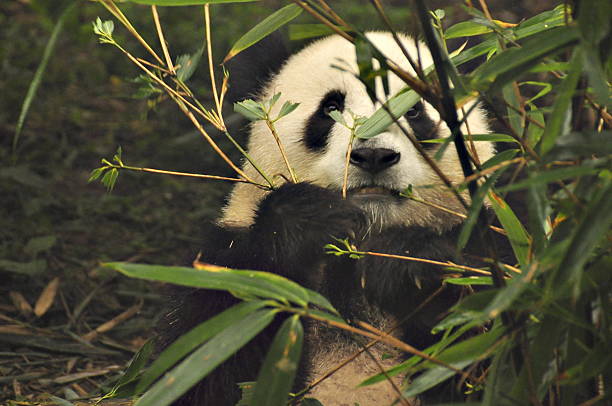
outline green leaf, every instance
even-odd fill
[[[578,8],[578,25],[581,35],[581,47],[583,52],[584,62],[584,67],[596,100],[604,106],[611,107],[609,81],[609,76],[606,75],[606,63],[610,67],[610,44],[609,40],[611,31],[610,15],[612,15],[612,6],[610,2],[597,0],[584,0]],[[600,53],[604,58],[608,57],[607,61],[602,61],[600,57]]]
[[[495,343],[499,338],[504,329],[496,328],[491,331],[477,336],[461,342],[443,351],[437,358],[442,361],[449,364],[458,369],[461,369],[483,357]],[[417,377],[407,388],[402,394],[406,397],[410,397],[415,396],[455,375],[455,371],[441,366],[435,365],[430,369]],[[429,361],[427,365],[433,365]]]
[[[286,101],[281,108],[279,113],[275,121],[289,114],[295,110],[299,105],[301,103],[294,103],[287,101]]]
[[[525,21],[512,30],[514,36],[518,39],[523,39],[552,28],[565,25],[564,5],[561,5],[551,11],[542,13],[532,18]],[[496,35],[490,34],[485,36],[485,40],[461,53],[457,56],[452,58],[453,63],[457,66],[497,49],[498,43],[498,39]]]
[[[108,191],[110,192],[114,189],[118,175],[118,171],[116,168],[112,168],[106,172],[102,178],[102,183],[106,186]]]
[[[539,141],[544,133],[544,129],[533,122],[539,123],[545,126],[545,122],[543,113],[537,108],[533,108],[532,110],[527,111],[527,117],[534,121],[534,122],[527,120],[527,142],[529,146],[533,148]]]
[[[138,374],[145,366],[149,359],[154,349],[154,340],[150,339],[144,344],[131,360],[127,369],[123,375],[117,382],[109,394],[104,396],[103,398],[115,397],[118,392],[124,387],[135,381]],[[141,393],[140,391],[135,394]]]
[[[494,166],[506,161],[513,159],[517,155],[519,151],[516,149],[509,149],[499,153],[495,155],[485,162],[481,166],[483,170]]]
[[[195,351],[158,381],[133,406],[167,406],[179,397],[242,347],[266,327],[273,320],[276,310],[266,310],[262,309],[233,324],[211,339],[205,344]]]
[[[216,267],[209,270],[180,267],[124,263],[108,263],[107,266],[131,277],[167,282],[182,285],[210,289],[237,292],[243,295],[249,295],[259,297],[276,299],[284,302],[289,301],[305,306],[308,300],[309,295],[304,288],[289,280],[278,275],[264,272],[243,270],[234,270]]]
[[[198,65],[204,50],[204,46],[191,55],[187,54],[179,56],[176,61],[174,65],[179,67],[176,71],[177,79],[182,82],[188,81],[192,76],[196,69]]]
[[[47,68],[48,63],[54,51],[57,44],[57,40],[63,28],[65,22],[78,3],[77,1],[73,1],[64,9],[54,26],[47,42],[40,62],[30,83],[20,111],[13,139],[12,146],[13,152],[16,152],[17,145],[25,123],[29,110],[39,88]]]
[[[493,190],[489,190],[489,201],[496,215],[506,232],[514,253],[522,269],[526,271],[528,262],[528,258],[530,243],[530,238],[523,226],[507,203],[497,194]]]
[[[449,278],[444,280],[445,283],[463,286],[466,285],[470,286],[473,285],[489,285],[489,286],[493,284],[491,277],[469,277],[465,278]]]
[[[127,1],[139,4],[151,5],[164,6],[189,6],[193,5],[216,4],[239,3],[255,2],[260,0],[125,0]]]
[[[31,261],[25,263],[1,259],[0,260],[0,270],[5,271],[31,276],[35,275],[40,274],[46,270],[47,266],[47,262],[44,259]]]
[[[98,179],[109,167],[105,166],[106,167],[102,167],[94,169],[91,173],[88,179],[88,183]]]
[[[323,24],[289,24],[289,39],[292,41],[301,40],[324,36],[334,34],[334,30]],[[340,30],[344,30],[344,28],[336,26]]]
[[[576,50],[570,63],[570,68],[568,74],[559,87],[558,95],[553,106],[553,110],[547,121],[546,127],[540,143],[540,152],[543,156],[553,147],[557,138],[569,132],[570,128],[569,124],[571,117],[571,101],[574,95],[574,91],[577,85],[582,72],[582,59],[579,50]]]
[[[471,84],[472,87],[481,91],[485,91],[491,87],[500,88],[528,70],[539,62],[543,58],[558,52],[578,41],[578,33],[573,27],[560,27],[537,34],[530,38],[519,48],[516,47],[507,49],[476,69],[470,76],[472,77]]]
[[[612,155],[612,131],[604,131],[600,132],[594,131],[585,131],[583,132],[574,132],[557,138],[554,147],[547,153],[546,157],[548,161],[561,160],[576,160],[598,156],[604,157],[608,155]]]
[[[265,119],[266,115],[262,108],[258,103],[250,99],[248,99],[240,102],[234,103],[234,111],[244,116],[248,119],[252,121],[257,121]]]
[[[237,322],[244,319],[255,311],[266,305],[266,303],[261,301],[254,301],[252,302],[242,302],[228,309],[195,327],[191,330],[180,337],[162,352],[145,372],[138,383],[135,393],[141,393],[161,376],[166,371],[176,363],[203,343]]]
[[[488,178],[486,182],[480,186],[472,197],[472,201],[469,208],[467,216],[462,226],[457,242],[457,249],[462,250],[466,245],[478,220],[479,215],[485,198],[489,190],[495,183],[506,167],[496,172]]]
[[[610,230],[610,225],[612,222],[612,210],[610,210],[610,202],[612,202],[612,182],[608,177],[598,189],[595,195],[588,205],[583,216],[577,223],[577,227],[573,235],[570,243],[558,269],[549,281],[549,288],[554,287],[556,289],[563,285],[572,289],[573,299],[576,300],[580,293],[581,278],[584,272],[584,266],[590,258],[590,254],[596,247],[598,243]]]
[[[464,135],[466,142],[470,141],[477,142],[507,142],[518,143],[518,141],[509,135],[505,134],[497,133],[492,133],[488,134],[480,134]],[[451,137],[444,137],[428,140],[422,140],[421,143],[445,143],[449,141],[452,141]]]
[[[339,316],[339,313],[327,299],[319,293],[312,290],[307,289],[308,297],[308,301],[313,304],[331,312],[335,315]]]
[[[302,13],[302,8],[295,4],[289,4],[270,15],[246,33],[235,43],[222,62],[224,63],[245,49],[251,46],[294,19]]]
[[[381,107],[358,128],[355,134],[357,138],[366,139],[371,138],[386,130],[396,119],[401,117],[420,100],[420,96],[415,91],[405,88],[386,102],[385,107]]]
[[[329,117],[330,117],[336,122],[346,127],[347,125],[343,115],[342,112],[338,111],[339,110],[334,110],[329,113]]]
[[[54,402],[53,405],[58,406],[75,406],[75,404],[67,400],[60,398],[56,396],[51,395],[48,399]]]
[[[254,406],[272,406],[277,405],[282,406],[287,403],[288,395],[292,387],[299,363],[302,348],[303,334],[303,328],[298,316],[294,315],[286,320],[280,328],[268,350],[268,353],[259,373],[251,405]]]
[[[504,311],[509,308],[512,304],[519,296],[530,284],[529,279],[524,276],[528,274],[526,267],[523,267],[523,273],[518,276],[514,277],[508,281],[507,286],[498,290],[495,296],[483,311],[485,317],[489,319],[493,319],[499,316]]]
[[[45,252],[52,248],[55,244],[58,238],[54,235],[48,235],[46,236],[35,237],[30,239],[24,248],[24,252],[32,257],[34,257],[40,253]]]
[[[481,24],[471,21],[464,21],[456,24],[450,27],[445,31],[444,35],[445,39],[450,39],[454,38],[474,36],[492,32],[492,29]]]
[[[503,99],[507,104],[506,108],[508,120],[510,126],[516,135],[520,136],[524,135],[523,134],[524,127],[522,114],[520,113],[521,109],[520,103],[517,95],[515,92],[514,86],[515,82],[511,82],[506,85],[502,88]]]
[[[573,178],[596,173],[602,170],[599,168],[595,168],[591,166],[587,164],[582,166],[576,166],[554,169],[546,171],[538,172],[529,176],[527,179],[507,185],[498,189],[499,192],[505,192],[523,189],[532,186],[546,184],[556,181]]]

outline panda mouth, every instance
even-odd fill
[[[350,195],[357,197],[365,197],[363,198],[370,197],[374,198],[389,197],[399,197],[399,192],[394,190],[388,189],[384,187],[378,186],[364,186],[366,187],[361,187],[350,190]]]

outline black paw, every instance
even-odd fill
[[[365,230],[367,222],[365,213],[358,207],[349,201],[342,198],[339,192],[327,189],[307,183],[286,184],[271,193],[260,203],[253,228],[253,234],[262,241],[267,241],[279,248],[302,256],[311,254],[324,253],[323,247],[326,243],[333,242],[333,237],[353,239]]]

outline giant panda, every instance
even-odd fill
[[[340,111],[350,123],[349,113],[369,117],[379,106],[371,101],[364,85],[356,78],[357,66],[354,45],[337,35],[315,41],[295,54],[285,57],[277,37],[272,37],[242,53],[230,67],[231,97],[235,100],[249,98],[268,100],[277,93],[281,95],[271,114],[273,118],[284,101],[300,103],[296,111],[274,123],[299,182],[284,182],[271,192],[243,182],[235,185],[218,220],[204,229],[200,261],[222,266],[273,272],[293,280],[326,296],[348,322],[363,321],[384,331],[420,307],[418,311],[391,334],[420,349],[436,341],[429,331],[464,292],[442,284],[443,271],[434,265],[368,256],[360,259],[327,255],[323,247],[335,238],[347,238],[361,250],[441,260],[459,260],[454,246],[463,217],[400,196],[400,192],[410,187],[419,198],[456,212],[466,211],[395,124],[370,140],[354,139],[348,170],[348,193],[345,199],[341,193],[350,131],[329,117],[331,111]],[[361,380],[405,359],[405,355],[383,345],[376,346],[316,386],[309,395],[326,405],[390,405],[398,396],[389,381],[357,389]],[[254,381],[278,324],[271,326],[176,402],[181,406],[233,405],[241,398],[237,382]],[[364,341],[339,330],[305,320],[304,347],[294,389],[299,390],[360,349]],[[186,289],[177,294],[163,322],[162,343],[167,343],[238,301],[226,292]],[[248,131],[248,154],[263,170],[278,180],[290,178],[278,147],[264,122],[252,122]],[[447,137],[450,133],[433,107],[421,100],[399,122],[419,140]],[[412,70],[399,46],[388,32],[370,32],[367,37],[388,58],[408,71]],[[455,150],[450,147],[436,163],[453,183],[460,183],[464,177]],[[486,117],[477,107],[467,120],[463,133],[481,134],[488,131]],[[475,144],[475,159],[484,162],[492,156],[495,147],[480,141]],[[389,72],[390,95],[406,86]],[[405,48],[417,58],[416,41],[400,36]],[[423,67],[432,64],[427,48],[418,44]],[[243,169],[251,178],[263,181],[250,163],[244,162]],[[440,144],[428,143],[423,146],[432,157]],[[400,376],[393,378],[397,387],[402,383]],[[422,306],[435,291],[435,298]],[[378,89],[379,100],[386,96]]]

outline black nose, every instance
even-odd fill
[[[390,167],[400,161],[400,153],[394,151],[386,148],[360,148],[352,151],[350,158],[350,163],[372,174],[377,173]]]

